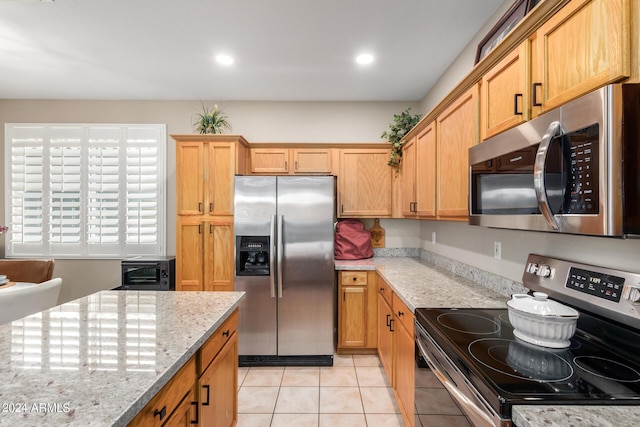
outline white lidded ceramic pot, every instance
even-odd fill
[[[549,348],[565,348],[570,346],[570,340],[575,332],[579,312],[572,308],[555,301],[549,299],[547,294],[540,292],[534,292],[533,296],[526,294],[513,294],[511,300],[507,301],[509,320],[514,328],[514,335],[525,342]]]

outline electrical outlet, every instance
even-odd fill
[[[432,244],[436,244],[436,232],[432,232],[432,236],[431,240]]]
[[[499,241],[494,241],[494,258],[499,259],[501,259],[501,242]]]

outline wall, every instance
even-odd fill
[[[233,133],[242,134],[249,142],[381,142],[380,135],[393,119],[393,115],[409,107],[419,109],[417,102],[226,102],[219,105],[229,117],[233,127]],[[202,109],[199,101],[89,101],[55,100],[0,100],[0,125],[4,128],[4,123],[166,123],[167,134],[192,133],[192,122],[194,115]],[[64,279],[60,302],[71,300],[99,290],[112,288],[120,284],[119,260],[78,260],[56,259],[54,274]],[[167,254],[175,255],[175,145],[173,140],[168,136],[167,149]],[[416,248],[419,244],[418,229],[414,224],[411,242],[398,241],[399,246],[409,244]],[[4,188],[4,150],[0,150],[0,188]],[[5,224],[4,201],[4,196],[0,200],[0,224]],[[4,239],[0,236],[1,251],[4,256]],[[4,131],[0,136],[4,148]]]

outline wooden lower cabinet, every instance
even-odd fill
[[[373,271],[339,271],[338,316],[339,320],[338,335],[338,353],[375,353],[377,346],[377,327],[376,278],[377,274]]]
[[[192,426],[230,427],[236,425],[238,408],[237,394],[238,386],[238,337],[237,333],[238,319],[238,310],[235,310],[194,355],[134,418],[128,427],[145,427],[149,426],[166,427]]]
[[[176,413],[175,420],[178,424],[171,425],[179,425],[180,420],[184,417],[188,417],[184,399],[190,392],[193,396],[193,388],[195,384],[196,374],[196,356],[192,357],[138,414],[129,425],[129,427],[159,427],[164,425]],[[175,412],[179,409],[179,413]]]
[[[237,423],[237,407],[238,403],[237,396],[237,374],[238,344],[237,333],[233,333],[220,352],[211,364],[198,379],[199,401],[199,426],[231,427]]]
[[[178,222],[177,241],[176,278],[176,290],[183,291],[230,291],[234,290],[233,279],[234,274],[233,257],[233,217],[227,216],[225,217],[181,217]]]
[[[198,404],[195,400],[193,388],[182,401],[167,420],[163,427],[192,427],[193,425],[197,425],[198,416],[196,413]]]
[[[394,390],[396,398],[404,418],[406,425],[412,427],[414,423],[415,377],[415,351],[414,316],[400,300],[394,298],[393,305],[394,314],[396,321],[394,325],[395,342],[394,345],[395,351]]]
[[[385,371],[393,388],[395,397],[407,426],[413,427],[415,422],[414,417],[415,387],[415,356],[414,315],[389,287],[378,275],[378,355]]]
[[[381,292],[378,296],[378,355],[391,385],[393,385],[393,363],[394,343],[393,339],[394,335],[391,326],[393,323],[393,312],[390,305],[385,299]]]

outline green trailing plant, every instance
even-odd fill
[[[406,134],[410,130],[419,122],[421,116],[417,114],[413,115],[409,113],[410,108],[408,108],[400,114],[394,114],[394,122],[389,125],[389,130],[382,133],[381,137],[387,140],[391,145],[391,153],[388,165],[398,170],[402,156],[402,146],[404,142],[402,139]]]
[[[217,105],[214,105],[213,109],[209,109],[203,103],[202,108],[202,113],[197,114],[193,125],[194,125],[196,132],[203,134],[219,134],[225,131],[231,131],[231,125],[226,114],[219,110]]]

